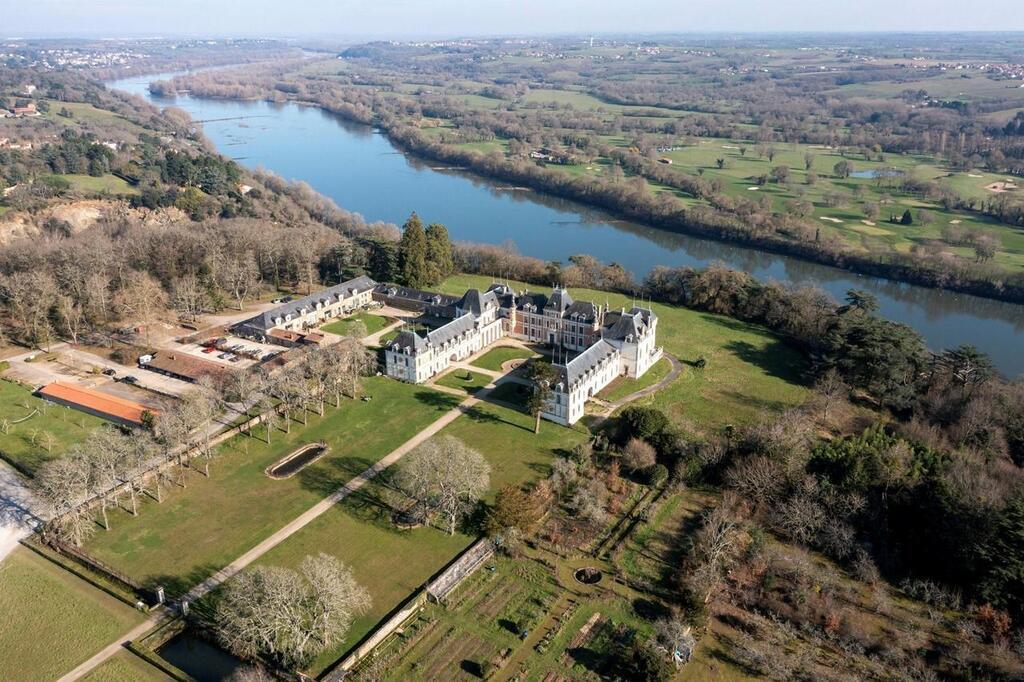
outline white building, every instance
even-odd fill
[[[628,311],[609,312],[600,305],[574,301],[565,288],[555,288],[551,296],[526,292],[515,294],[509,287],[495,284],[482,293],[474,288],[449,305],[434,305],[432,310],[453,318],[449,322],[423,335],[414,331],[402,331],[385,349],[385,370],[387,375],[410,383],[422,383],[444,372],[455,362],[464,360],[506,336],[578,353],[564,364],[556,365],[562,377],[553,389],[554,399],[542,416],[562,424],[572,424],[583,416],[585,402],[620,376],[639,378],[662,357],[662,349],[656,346],[657,317],[651,309],[635,307]]]
[[[333,318],[347,315],[372,302],[372,295],[377,283],[369,277],[361,276],[298,299],[287,302],[235,325],[232,330],[235,334],[261,342],[277,342],[285,336],[274,332],[299,332],[316,327]]]

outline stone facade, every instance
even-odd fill
[[[506,285],[494,284],[485,292],[473,289],[447,306],[433,307],[432,314],[451,320],[424,335],[414,331],[402,331],[385,349],[385,370],[387,375],[410,383],[422,383],[446,371],[452,363],[462,361],[507,336],[532,343],[548,345],[574,357],[557,366],[561,374],[560,382],[554,387],[554,397],[542,416],[562,424],[572,424],[584,415],[584,403],[619,376],[640,377],[661,357],[663,351],[656,346],[657,316],[648,308],[635,308],[611,312],[595,303],[574,301],[565,288],[555,288],[550,296],[526,292],[515,293]]]

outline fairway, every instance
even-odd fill
[[[14,681],[53,680],[83,662],[125,631],[143,621],[143,615],[24,547],[19,547],[0,563],[0,642],[0,679]]]
[[[78,443],[82,442],[92,430],[104,423],[102,419],[79,411],[49,403],[35,396],[25,387],[17,383],[0,380],[0,423],[6,423],[6,433],[0,428],[0,455],[27,473],[34,473],[47,461],[61,456]]]
[[[275,430],[269,446],[264,442],[266,428],[258,428],[253,437],[238,436],[223,445],[211,463],[209,479],[191,470],[186,488],[168,487],[163,503],[147,500],[136,519],[125,513],[114,513],[111,532],[98,531],[85,549],[145,584],[163,584],[171,594],[180,594],[248,550],[380,459],[457,404],[458,397],[384,378],[367,379],[363,393],[373,400],[343,400],[340,409],[329,406],[323,418],[309,412],[307,426],[293,421],[290,434]],[[288,479],[270,479],[263,470],[305,443],[324,441],[331,447],[327,454]]]
[[[689,431],[699,433],[729,424],[738,425],[754,422],[766,410],[781,410],[801,404],[809,393],[801,378],[806,368],[802,355],[765,329],[730,318],[657,303],[651,306],[659,317],[658,343],[684,363],[683,371],[673,382],[652,396],[646,397],[637,402],[655,406],[665,411],[673,420]],[[631,305],[631,299],[618,294],[582,289],[571,289],[571,295],[577,300],[608,301],[612,309]],[[486,288],[491,280],[485,276],[459,275],[448,279],[441,287],[444,293],[462,292],[471,287]],[[697,359],[702,357],[707,361],[703,370],[694,367]],[[512,283],[515,288],[526,288],[526,284]]]

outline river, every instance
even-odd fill
[[[176,75],[166,74],[126,78],[107,85],[140,96],[160,107],[175,106],[188,112],[222,153],[251,168],[263,168],[288,179],[303,180],[347,210],[361,214],[368,221],[381,220],[401,224],[414,210],[427,222],[445,223],[453,239],[501,244],[511,241],[523,255],[565,262],[573,254],[586,253],[606,262],[618,262],[640,278],[656,265],[701,267],[717,260],[761,279],[817,284],[840,300],[851,287],[866,290],[877,296],[882,316],[906,323],[920,332],[933,350],[971,343],[990,355],[1002,374],[1013,377],[1024,373],[1024,306],[853,274],[843,270],[706,239],[680,235],[621,220],[581,204],[528,191],[503,188],[500,183],[465,172],[447,170],[396,149],[380,132],[312,107],[264,102],[205,99],[188,96],[158,97],[148,92],[147,83]]]

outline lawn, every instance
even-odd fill
[[[105,422],[100,418],[61,406],[51,404],[33,395],[28,388],[16,383],[0,380],[0,424],[7,422],[6,433],[0,428],[0,455],[25,473],[32,474],[43,464],[66,453],[74,445],[83,441],[93,429]]]
[[[293,421],[290,434],[274,431],[269,447],[264,441],[265,429],[258,429],[254,438],[239,436],[224,444],[211,463],[211,478],[190,471],[187,489],[171,488],[161,504],[147,500],[136,519],[120,512],[112,515],[112,531],[96,533],[86,550],[145,584],[163,584],[171,594],[180,594],[251,548],[368,467],[456,405],[458,397],[381,377],[367,379],[363,394],[373,397],[371,401],[346,400],[338,410],[329,406],[324,418],[309,413],[307,426]],[[322,440],[331,447],[327,455],[287,479],[273,480],[263,470],[303,444]]]
[[[462,390],[469,394],[474,394],[493,380],[490,376],[463,369],[454,369],[436,380],[436,384],[447,387]]]
[[[143,615],[27,549],[20,546],[0,564],[0,664],[0,679],[26,681],[56,679],[100,650],[112,640],[143,620]]]
[[[369,590],[373,599],[373,610],[354,624],[346,643],[323,655],[310,672],[319,673],[371,630],[384,617],[471,543],[473,538],[461,533],[451,536],[430,526],[405,531],[396,529],[391,520],[393,505],[405,505],[406,499],[388,487],[385,474],[291,537],[260,559],[261,564],[295,566],[307,555],[323,551],[336,555],[352,568],[357,580]],[[454,436],[480,452],[492,467],[488,501],[505,483],[521,484],[547,475],[551,461],[587,438],[587,433],[581,428],[572,429],[544,423],[540,434],[533,434],[533,418],[498,406],[480,404],[445,428],[438,436]]]
[[[342,336],[346,336],[350,335],[352,327],[358,322],[364,324],[366,331],[366,335],[371,335],[383,329],[395,320],[384,316],[367,313],[360,313],[350,317],[328,323],[321,328],[324,331]]]
[[[610,402],[618,401],[636,392],[654,385],[668,376],[671,370],[671,364],[668,359],[663,358],[639,378],[620,377],[616,379],[598,394],[599,397]]]
[[[802,403],[809,393],[803,382],[806,365],[802,356],[777,336],[760,327],[725,317],[656,303],[652,306],[659,318],[657,342],[686,365],[677,379],[654,395],[640,399],[638,403],[659,407],[690,432],[698,433],[728,424],[740,425],[754,421],[766,410],[782,410]],[[630,299],[618,294],[573,288],[571,295],[578,300],[608,301],[612,309],[631,305]],[[447,280],[440,288],[446,293],[464,292],[469,287],[486,287],[491,279],[483,276],[459,275]],[[692,366],[700,356],[706,359],[706,367],[702,370]],[[526,288],[526,284],[514,283],[514,288]]]
[[[71,189],[86,194],[115,195],[134,195],[140,193],[137,189],[121,178],[108,174],[97,177],[84,174],[65,174],[51,177],[59,177],[71,183]]]
[[[118,652],[83,678],[87,682],[170,682],[174,679],[160,669],[127,650]]]
[[[530,387],[515,381],[506,381],[497,385],[495,389],[486,398],[491,399],[516,406],[525,410],[527,406],[531,391]]]
[[[524,348],[516,346],[506,346],[493,348],[480,357],[474,360],[469,364],[485,369],[493,371],[501,371],[504,363],[510,360],[517,359],[525,359],[537,356],[536,354]],[[473,286],[479,286],[478,283]]]

